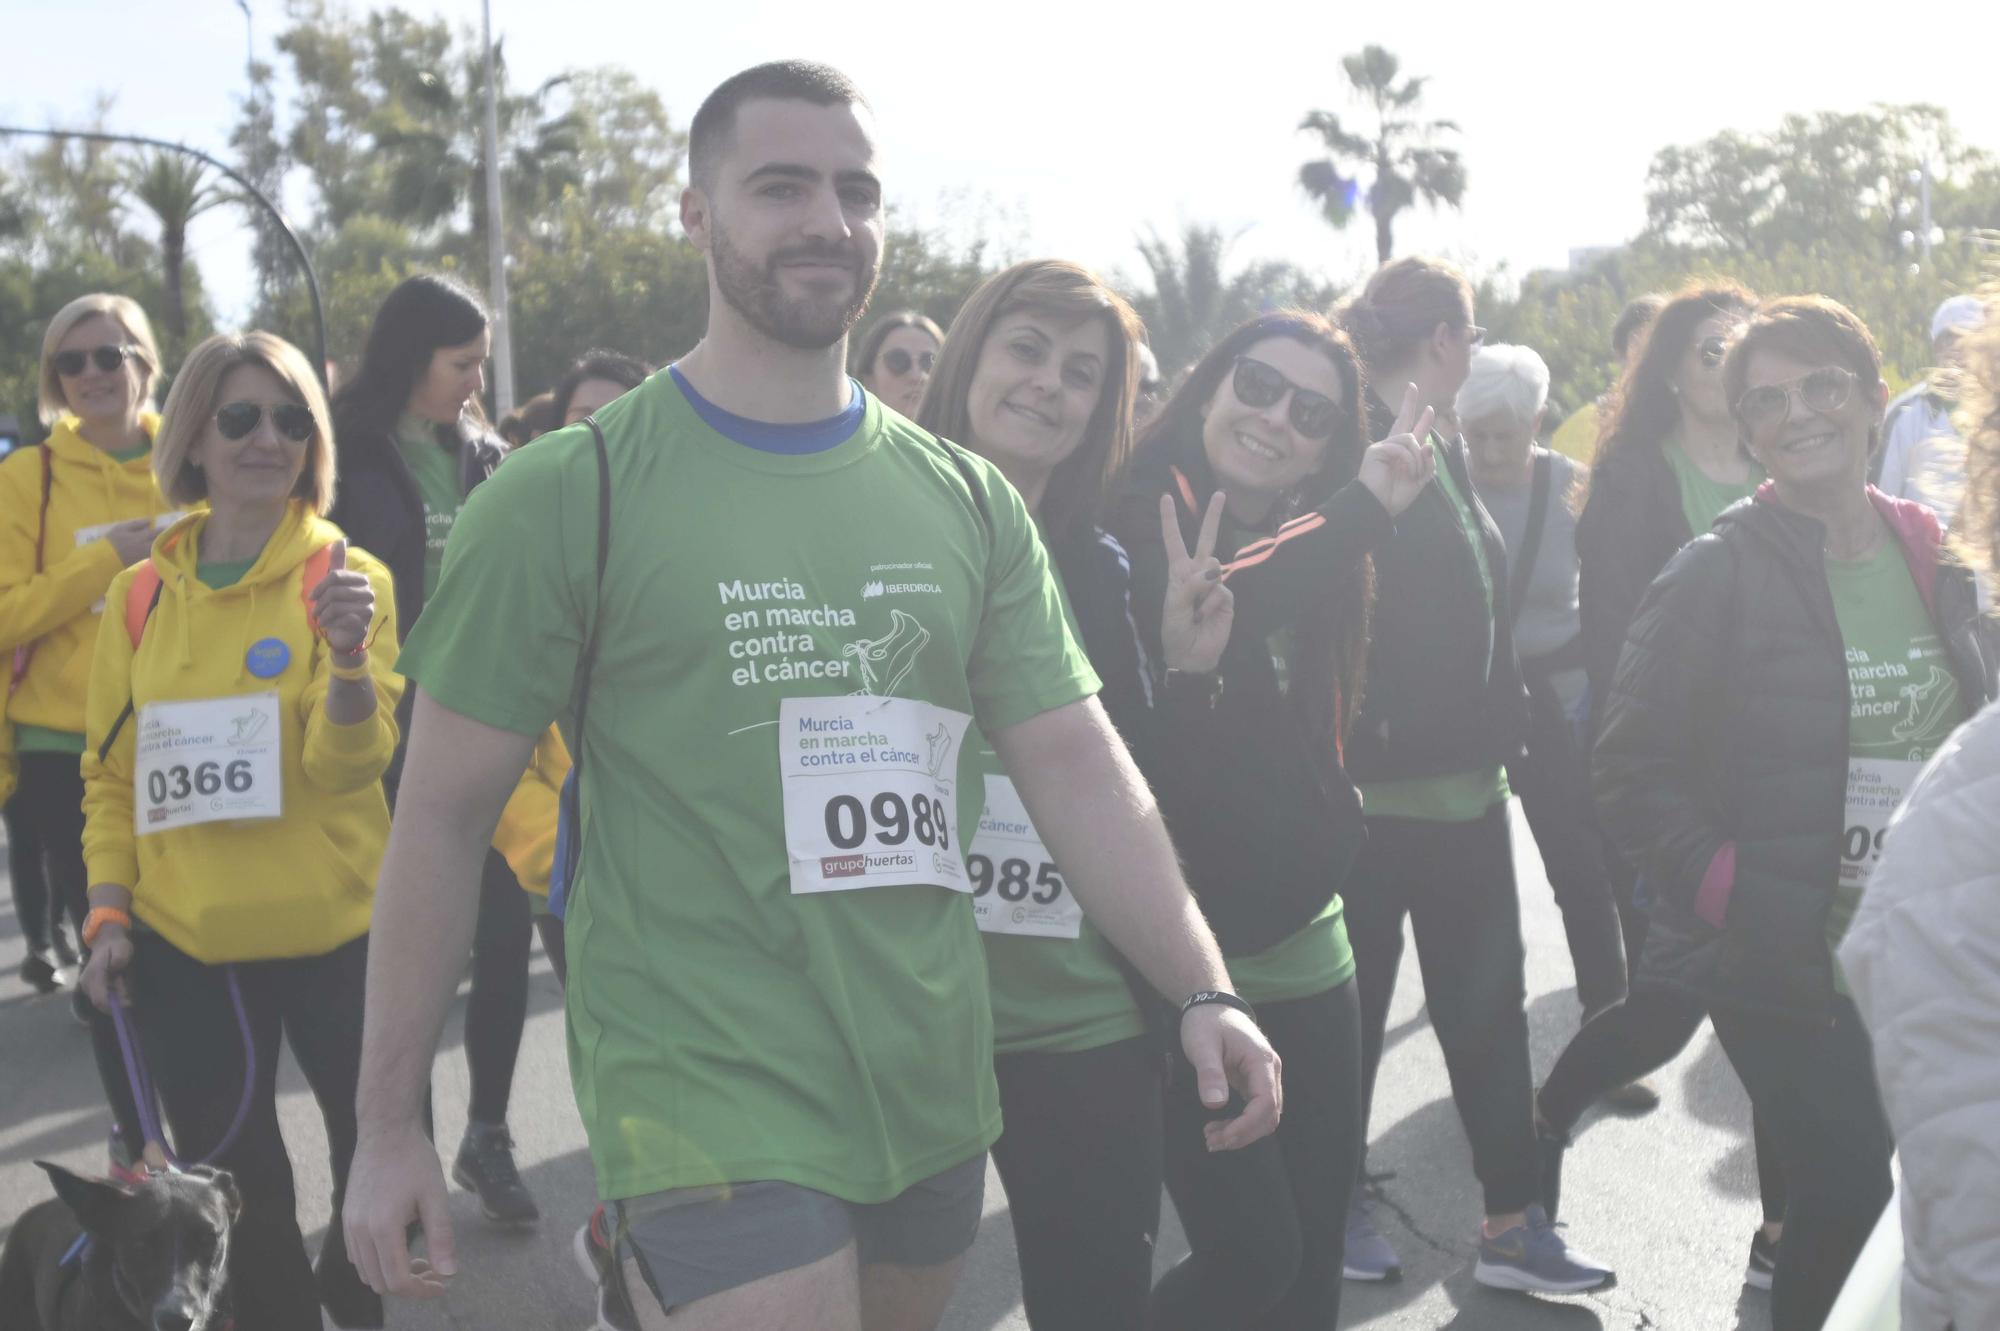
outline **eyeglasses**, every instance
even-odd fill
[[[105,344],[90,350],[67,350],[56,353],[52,360],[58,373],[65,377],[78,377],[84,373],[87,361],[93,363],[99,371],[109,373],[120,368],[128,356],[138,352],[136,346],[117,344]]]
[[[1810,410],[1823,414],[1835,412],[1847,404],[1857,383],[1857,375],[1844,367],[1830,366],[1815,370],[1788,384],[1762,386],[1748,390],[1737,402],[1735,412],[1740,422],[1753,433],[1764,436],[1774,433],[1788,421],[1794,395]]]
[[[901,348],[892,348],[883,353],[881,359],[883,365],[892,375],[901,376],[909,373],[914,363],[926,375],[933,371],[936,361],[936,353],[932,351],[919,352],[914,358],[910,352]]]
[[[1697,353],[1702,366],[1711,370],[1720,366],[1726,357],[1728,342],[1724,337],[1712,335],[1701,340],[1697,345]]]
[[[1467,326],[1470,336],[1469,347],[1474,350],[1478,349],[1484,344],[1489,332],[1487,328],[1475,324]]]
[[[216,411],[215,419],[218,432],[229,441],[241,441],[256,429],[265,412],[264,406],[256,402],[236,401],[225,405]],[[295,442],[306,442],[314,437],[317,427],[312,412],[302,404],[280,403],[270,407],[271,422],[280,434]]]
[[[1327,396],[1295,385],[1271,365],[1246,356],[1236,358],[1231,390],[1243,405],[1256,410],[1266,409],[1291,394],[1288,414],[1291,426],[1303,437],[1319,441],[1333,436],[1338,420],[1338,404]]]

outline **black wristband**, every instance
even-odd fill
[[[1189,1011],[1198,1006],[1210,1004],[1222,1005],[1240,1011],[1256,1022],[1256,1015],[1253,1007],[1236,994],[1226,991],[1197,991],[1189,996],[1181,1005],[1180,1014],[1183,1020]]]
[[[1204,708],[1213,709],[1223,694],[1223,677],[1217,672],[1189,672],[1170,668],[1165,671],[1162,683],[1163,691],[1168,697],[1183,699],[1189,703]]]

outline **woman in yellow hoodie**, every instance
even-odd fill
[[[56,987],[58,971],[74,962],[60,924],[64,910],[79,929],[85,908],[79,760],[91,651],[106,590],[116,573],[145,556],[155,531],[154,520],[170,509],[154,482],[147,456],[160,421],[151,409],[162,362],[141,307],[125,296],[94,293],[72,301],[56,314],[45,333],[39,375],[39,415],[52,431],[42,447],[17,449],[0,466],[0,654],[11,658],[4,719],[13,725],[21,775],[19,794],[5,805],[15,905],[28,946],[21,978],[44,993]]]
[[[282,1036],[311,1084],[327,1126],[337,1215],[353,1150],[368,929],[374,884],[390,821],[380,779],[396,746],[393,593],[389,572],[322,517],[334,491],[334,450],[325,400],[304,356],[277,337],[256,332],[211,338],[191,354],[174,387],[154,460],[163,493],[180,502],[208,504],[162,533],[148,561],[113,580],[93,662],[86,720],[84,851],[91,879],[84,989],[99,1006],[128,999],[179,1152],[232,1170],[244,1202],[228,1255],[238,1326],[266,1331],[317,1331],[322,1303],[341,1326],[382,1326],[381,1301],[362,1285],[333,1226],[314,1269],[296,1220],[292,1174],[275,1107],[275,1073]]]

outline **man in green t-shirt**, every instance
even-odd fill
[[[1180,1032],[1207,1105],[1222,1111],[1234,1086],[1243,1111],[1208,1127],[1212,1149],[1242,1147],[1276,1126],[1279,1090],[1274,1054],[1232,994],[1218,949],[1185,888],[1153,802],[1094,698],[1098,682],[1069,632],[1034,523],[998,470],[884,410],[845,375],[845,339],[874,286],[884,222],[869,108],[846,78],[822,66],[790,61],[749,70],[720,86],[693,120],[682,224],[709,261],[710,315],[704,341],[673,367],[598,414],[610,478],[608,554],[599,578],[600,462],[587,425],[560,430],[513,460],[470,499],[453,530],[438,591],[407,643],[400,667],[419,687],[395,828],[378,887],[357,1153],[343,1215],[351,1253],[374,1288],[434,1296],[456,1269],[442,1179],[420,1122],[426,1073],[472,924],[479,857],[540,732],[559,719],[581,772],[580,853],[569,902],[569,1038],[573,1079],[603,1198],[616,1205],[618,1277],[635,1326],[917,1329],[935,1326],[978,1224],[985,1152],[999,1130],[985,974],[962,851],[981,801],[961,785],[959,755],[973,721],[999,754],[1079,900],[1106,937],[1183,1010]],[[585,641],[596,644],[586,731],[576,733],[572,691]],[[422,1220],[429,1264],[407,1256],[405,1228]]]

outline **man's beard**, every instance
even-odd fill
[[[821,242],[776,251],[761,265],[731,246],[726,231],[718,226],[713,233],[712,251],[718,288],[725,302],[760,333],[784,345],[804,350],[823,350],[840,341],[860,319],[873,292],[880,269],[865,265],[850,249]],[[805,258],[824,259],[849,267],[856,277],[852,296],[844,301],[837,298],[809,296],[798,300],[787,299],[780,286],[778,272],[783,264]]]

